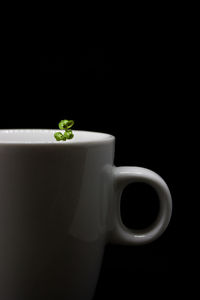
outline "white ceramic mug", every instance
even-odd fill
[[[115,138],[108,134],[82,131],[74,131],[74,139],[58,142],[53,137],[55,130],[19,130],[0,130],[0,299],[12,300],[45,299],[91,300],[96,286],[106,243],[113,242],[123,244],[138,245],[151,242],[162,234],[169,222],[172,209],[171,197],[167,185],[159,175],[147,169],[136,167],[115,167],[113,163]],[[152,186],[159,196],[160,208],[158,216],[154,223],[147,229],[134,231],[126,228],[122,222],[120,212],[120,199],[122,191],[126,185],[135,182],[143,182]]]

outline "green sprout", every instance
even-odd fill
[[[58,132],[55,133],[54,136],[57,141],[62,141],[60,140],[66,141],[68,139],[72,139],[74,136],[74,134],[73,134],[71,129],[70,128],[74,125],[74,121],[72,120],[61,120],[58,125],[60,130],[65,130],[65,132],[64,133]]]

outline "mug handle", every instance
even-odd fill
[[[172,209],[172,201],[170,192],[168,187],[164,180],[160,176],[154,172],[148,169],[139,167],[113,167],[114,193],[115,212],[114,229],[111,234],[110,238],[110,242],[114,243],[118,243],[128,245],[138,245],[145,244],[151,242],[159,237],[164,231],[167,227],[169,223],[171,217]],[[142,182],[147,184],[153,187],[157,193],[159,198],[160,207],[158,215],[156,219],[150,226],[145,229],[137,230],[128,229],[123,223],[121,218],[120,205],[121,197],[123,189],[129,184],[136,182]]]

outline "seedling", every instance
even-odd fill
[[[70,128],[74,125],[74,121],[72,120],[61,120],[58,125],[60,129],[65,131],[64,133],[58,132],[55,133],[54,136],[57,141],[63,141],[61,140],[66,141],[68,139],[72,139],[74,136],[74,134],[73,134],[71,129]]]

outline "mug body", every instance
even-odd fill
[[[54,130],[0,130],[0,299],[12,300],[35,299],[46,299],[91,300],[95,290],[101,265],[108,228],[111,186],[110,182],[111,178],[106,170],[113,165],[114,149],[114,137],[110,135],[75,131],[75,137],[79,135],[79,140],[74,140],[63,142],[57,142],[52,140]]]

